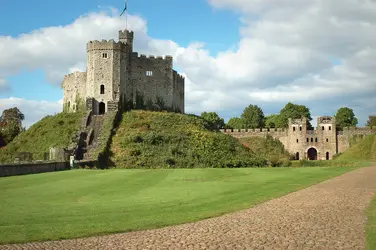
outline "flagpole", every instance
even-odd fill
[[[127,9],[125,13],[126,21],[126,30],[128,30],[127,27],[127,19],[128,15],[127,11],[128,13]]]

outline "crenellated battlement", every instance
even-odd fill
[[[126,49],[128,45],[121,42],[115,42],[114,39],[108,40],[108,41],[103,39],[102,41],[95,40],[93,41],[89,41],[87,44],[87,51],[102,50],[119,50],[126,51]]]
[[[162,61],[171,62],[171,64],[173,60],[172,56],[168,55],[164,56],[165,57],[160,56],[148,55],[148,56],[144,54],[138,54],[137,52],[133,52],[132,54],[132,58],[135,58],[143,60],[149,60]]]
[[[70,85],[75,84],[77,81],[77,79],[86,79],[87,74],[88,73],[84,72],[75,71],[75,72],[65,75],[63,79],[62,85],[63,89],[65,87],[69,87],[68,85]],[[71,87],[73,86],[69,86]]]
[[[367,126],[365,127],[345,127],[344,126],[343,131],[376,131],[376,126],[371,127]]]
[[[121,30],[119,32],[119,39],[133,39],[134,37],[134,33],[133,31],[123,30],[125,31]]]

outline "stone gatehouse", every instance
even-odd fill
[[[313,130],[308,130],[308,122],[307,118],[297,119],[289,119],[288,128],[283,128],[269,129],[265,128],[261,129],[224,129],[220,131],[236,138],[243,138],[257,136],[263,136],[270,135],[274,138],[279,139],[283,144],[286,150],[295,156],[297,160],[303,159],[314,160],[331,160],[335,154],[344,152],[350,145],[350,141],[353,136],[363,137],[364,135],[375,134],[376,132],[376,127],[360,127],[346,128],[342,131],[337,131],[336,126],[335,117],[327,116],[317,117],[317,127]]]

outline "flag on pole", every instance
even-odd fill
[[[120,15],[121,17],[123,14],[127,9],[127,1],[125,0],[125,5],[124,9]]]

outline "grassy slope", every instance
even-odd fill
[[[376,135],[369,135],[348,149],[336,159],[340,160],[368,160],[375,161],[376,159]]]
[[[0,149],[0,162],[11,162],[17,152],[33,152],[33,160],[43,159],[43,152],[49,152],[49,148],[53,146],[68,146],[72,136],[78,130],[81,123],[82,113],[60,113],[53,116],[46,116],[38,122],[33,125],[27,130],[18,136],[10,143],[5,147]]]
[[[261,158],[251,153],[249,149],[242,145],[233,137],[218,132],[214,132],[207,130],[205,121],[194,116],[172,113],[141,111],[131,111],[123,114],[123,118],[115,135],[112,142],[111,149],[112,155],[111,159],[117,168],[160,168],[165,167],[182,168],[205,167],[241,167],[264,166],[266,162],[264,158]]]
[[[106,233],[153,228],[193,221],[220,215],[232,211],[248,208],[257,203],[289,193],[354,169],[355,168],[330,167],[328,168],[251,168],[229,169],[169,169],[147,170],[136,169],[128,170],[121,169],[89,171],[79,170],[2,178],[0,180],[0,243],[23,242],[78,237]]]

